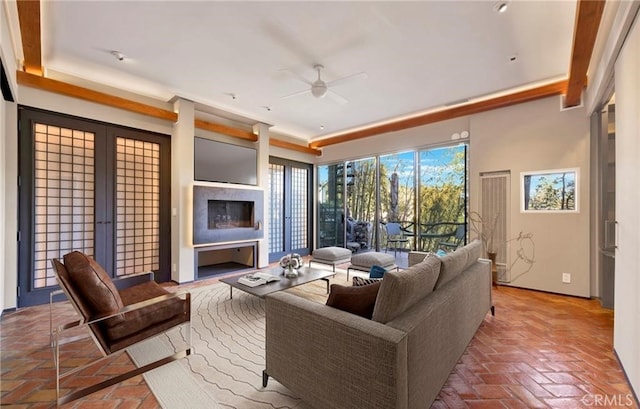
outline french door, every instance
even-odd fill
[[[269,183],[270,187],[269,210],[269,261],[274,262],[284,255],[293,252],[302,255],[308,255],[312,246],[311,232],[312,208],[311,204],[312,190],[312,165],[273,157],[269,158]]]
[[[168,281],[170,276],[170,137],[22,107],[19,112],[19,247],[18,284],[18,307],[47,303],[51,291],[58,286],[51,267],[51,260],[74,250],[81,251],[95,258],[113,278],[149,270],[156,271],[156,281]]]

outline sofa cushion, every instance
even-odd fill
[[[441,257],[442,265],[439,277],[435,287],[437,289],[441,287],[450,281],[477,261],[481,254],[482,250],[482,244],[480,240],[475,240],[467,245],[458,249],[453,252]]]
[[[326,305],[370,319],[371,319],[376,299],[381,284],[380,280],[379,282],[361,286],[344,286],[336,284],[331,285],[330,293],[326,303]]]
[[[428,255],[422,262],[411,267],[405,270],[397,271],[388,271],[385,275],[382,281],[379,293],[375,303],[372,319],[382,323],[386,323],[394,319],[412,306],[418,301],[432,292],[439,275],[441,264],[440,258],[433,255]]]
[[[91,257],[77,251],[64,255],[64,263],[70,278],[76,290],[80,295],[86,304],[90,306],[91,313],[95,316],[99,316],[113,314],[120,310],[124,305],[119,293],[111,279],[101,266]]]
[[[352,279],[352,285],[355,286],[361,286],[375,283],[380,281],[382,279],[380,278],[366,278],[358,276],[354,276]]]

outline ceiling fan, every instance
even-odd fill
[[[285,99],[308,93],[309,93],[316,98],[323,98],[327,96],[341,104],[345,104],[349,101],[344,97],[329,88],[342,83],[358,79],[362,79],[367,77],[366,73],[362,72],[344,77],[328,82],[326,82],[322,79],[321,74],[324,66],[320,64],[316,64],[313,68],[317,71],[317,78],[315,81],[311,81],[291,71],[285,70],[306,84],[310,85],[310,88],[284,96],[280,99]]]

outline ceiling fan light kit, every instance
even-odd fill
[[[319,64],[315,64],[314,69],[318,72],[317,80],[312,83],[311,92],[312,95],[317,98],[321,98],[325,96],[327,92],[327,85],[321,78],[321,71],[324,67]]]

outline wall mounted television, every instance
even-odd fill
[[[257,149],[220,142],[195,136],[194,141],[194,180],[199,181],[233,183],[240,184],[253,185],[257,185]]]

